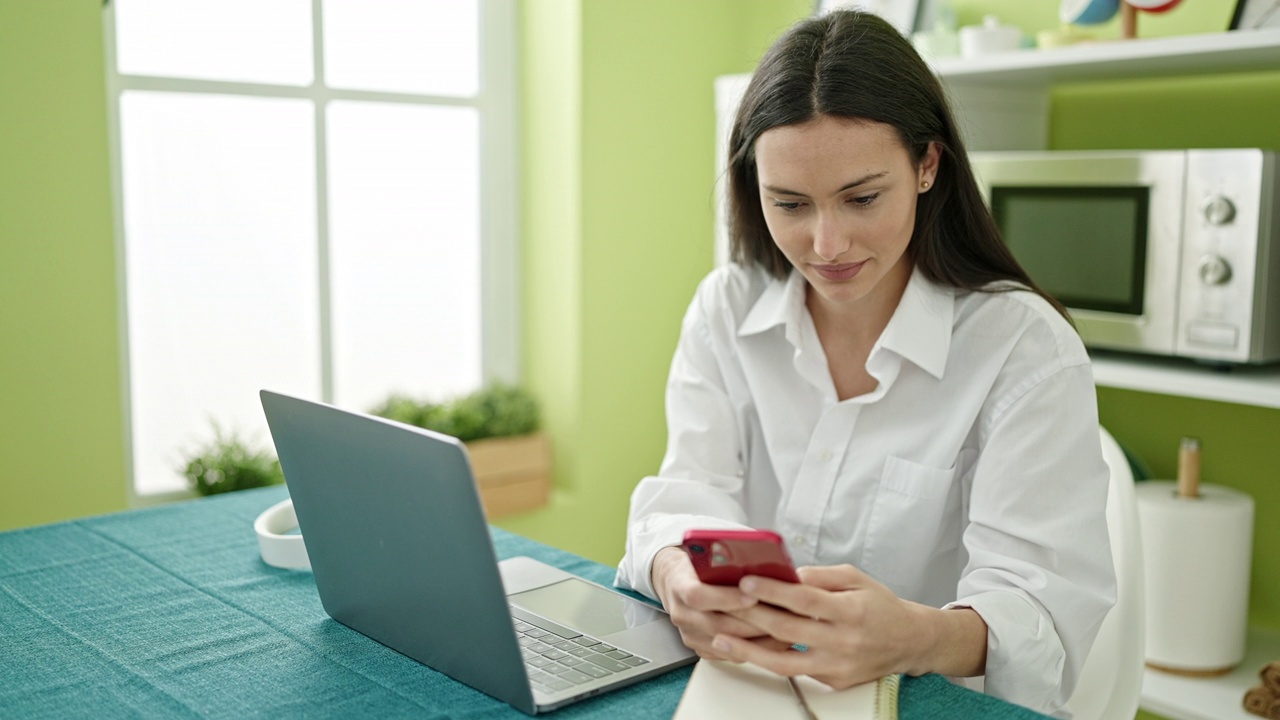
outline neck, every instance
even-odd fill
[[[869,346],[877,340],[892,317],[910,279],[913,265],[903,261],[893,274],[882,279],[870,294],[853,302],[835,303],[825,299],[810,287],[806,288],[806,305],[821,339],[826,343],[839,338],[841,342]]]

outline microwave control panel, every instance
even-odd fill
[[[1275,158],[1271,152],[1255,149],[1188,150],[1187,157],[1183,221],[1184,235],[1180,263],[1177,355],[1232,362],[1261,362],[1280,355],[1280,319],[1266,307],[1276,304],[1275,296],[1280,295],[1280,280],[1270,268],[1278,263],[1276,227],[1271,214],[1276,204]]]

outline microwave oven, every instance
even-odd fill
[[[1217,365],[1258,364],[1280,360],[1280,189],[1274,152],[1257,149],[1208,149],[1198,150],[975,152],[969,155],[979,184],[1008,247],[1033,280],[1068,308],[1086,347],[1195,359]]]

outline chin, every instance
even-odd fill
[[[812,289],[825,300],[835,303],[845,303],[856,302],[866,297],[875,287],[874,283],[868,284],[864,278],[855,278],[848,281],[833,282],[819,276],[815,278],[807,278]]]

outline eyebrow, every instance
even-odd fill
[[[868,174],[844,185],[836,191],[837,193],[846,191],[874,180],[882,178],[890,174],[888,170]],[[807,196],[803,193],[772,185],[762,185],[763,188],[776,194],[798,196]]]

